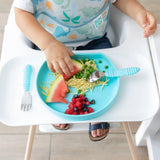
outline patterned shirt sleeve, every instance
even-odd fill
[[[14,2],[13,6],[21,9],[27,11],[31,13],[34,13],[33,5],[31,1],[32,0],[14,0]]]
[[[118,0],[111,0],[112,3],[114,3]]]

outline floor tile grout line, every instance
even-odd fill
[[[53,137],[52,139],[53,136],[54,135],[50,134],[50,141],[49,154],[49,160],[51,160],[52,147],[52,143]]]

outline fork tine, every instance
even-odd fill
[[[31,104],[28,104],[27,107],[27,111],[30,110],[31,106]]]
[[[21,110],[25,112],[25,111],[29,111],[31,109],[32,105],[32,101],[31,94],[29,92],[25,92],[23,95],[21,102]]]
[[[21,110],[24,111],[29,111],[30,110],[32,105],[30,104],[21,104]]]
[[[26,104],[26,111],[30,110],[28,108],[28,104]]]
[[[25,104],[25,111],[28,111],[28,104]]]
[[[29,107],[30,110],[32,105],[32,104],[30,104]]]
[[[24,104],[21,104],[21,111],[25,110],[24,109]]]
[[[22,111],[25,111],[25,104],[23,104],[22,107]]]
[[[26,104],[24,104],[23,111],[26,111]]]

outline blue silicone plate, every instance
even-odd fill
[[[65,119],[75,121],[82,121],[91,119],[95,118],[99,116],[108,110],[112,105],[115,100],[119,90],[120,83],[120,79],[118,78],[113,78],[109,79],[108,84],[101,89],[101,86],[97,86],[91,91],[86,92],[86,96],[90,102],[93,98],[96,102],[96,103],[92,105],[90,103],[90,105],[94,110],[94,112],[92,113],[87,114],[83,115],[72,115],[66,114],[64,113],[67,108],[68,110],[68,104],[60,103],[46,103],[45,101],[46,97],[42,92],[41,85],[49,87],[48,83],[55,80],[54,75],[49,73],[51,73],[47,66],[47,62],[44,62],[41,67],[38,74],[37,79],[37,90],[40,97],[44,103],[45,108],[46,107],[52,112],[58,116]],[[72,57],[75,60],[88,58],[89,59],[93,59],[97,65],[97,68],[101,71],[108,70],[104,68],[107,64],[109,70],[110,69],[116,69],[115,65],[111,62],[111,60],[101,53],[80,53]],[[73,94],[68,93],[66,99],[69,103],[70,102],[73,96]],[[72,88],[71,87],[71,91],[74,93],[77,91]],[[99,63],[99,60],[103,61],[101,62],[103,63]]]

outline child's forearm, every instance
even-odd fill
[[[44,29],[43,28],[32,14],[26,11],[16,8],[15,9],[15,16],[16,22],[19,27],[28,39],[30,40],[38,46],[41,50],[45,50],[45,49],[47,46],[51,41],[55,41],[55,38],[49,33]]]
[[[138,13],[146,11],[144,7],[136,0],[117,0],[114,4],[116,7],[129,16],[136,20],[137,19],[137,15]]]

